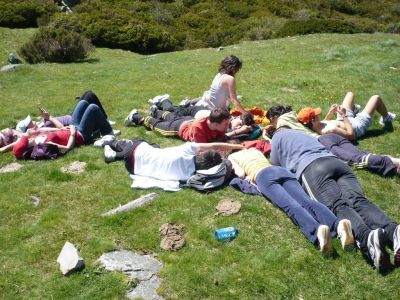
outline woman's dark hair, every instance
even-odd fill
[[[219,124],[223,122],[225,120],[230,118],[230,114],[228,110],[223,108],[214,108],[211,112],[208,118],[210,122]]]
[[[227,74],[232,76],[234,75],[234,71],[237,70],[241,69],[242,65],[242,61],[237,57],[233,55],[230,55],[226,57],[221,61],[219,69],[219,72],[223,74]]]
[[[290,106],[286,106],[286,107],[280,104],[278,104],[269,108],[266,115],[269,120],[274,117],[279,117],[284,114],[292,111],[292,107]]]
[[[242,120],[242,124],[244,125],[248,125],[251,126],[255,124],[254,116],[250,112],[246,112],[240,115],[240,119]]]
[[[214,150],[209,150],[195,155],[194,161],[195,163],[195,169],[198,170],[202,170],[209,169],[221,163],[222,159],[220,153]]]

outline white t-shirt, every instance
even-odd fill
[[[139,144],[135,150],[134,170],[135,174],[143,176],[151,177],[162,180],[187,180],[195,171],[194,155],[198,152],[199,146],[197,143],[188,142],[180,146],[165,148],[155,148],[144,142]]]

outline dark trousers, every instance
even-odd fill
[[[188,122],[194,120],[194,118],[190,116],[185,116],[177,117],[172,114],[167,121],[162,118],[156,118],[149,116],[145,117],[143,123],[144,126],[150,129],[159,133],[164,136],[178,136],[179,134],[179,129],[183,123]]]
[[[110,125],[105,116],[98,106],[94,104],[89,104],[86,100],[82,100],[77,103],[74,109],[72,116],[71,122],[82,135],[84,139],[86,144],[92,143],[93,139],[93,134],[97,131],[99,131],[101,135],[113,134],[113,131]]]
[[[190,116],[194,118],[198,111],[205,110],[205,108],[200,106],[195,106],[183,107],[177,106],[179,107],[175,107],[175,109],[171,111],[165,110],[158,110],[154,111],[153,116],[155,118],[167,120],[172,120],[177,118],[180,117],[186,116]]]
[[[84,100],[88,102],[90,104],[96,104],[100,109],[103,113],[106,119],[108,119],[108,117],[98,97],[93,92],[89,90],[90,91],[83,92],[85,93],[81,96],[80,100]]]
[[[390,175],[396,169],[392,161],[388,156],[384,156],[376,155],[360,150],[355,146],[347,139],[337,134],[331,133],[320,136],[318,140],[323,146],[337,157],[345,161],[353,164],[357,168],[366,168],[371,171],[380,174],[384,176]]]
[[[337,221],[336,217],[326,206],[319,202],[311,199],[304,191],[295,177],[291,172],[284,168],[275,166],[271,166],[264,169],[259,172],[256,179],[256,183],[260,192],[274,204],[284,211],[293,222],[298,225],[303,233],[310,242],[315,243],[317,240],[317,230],[320,225],[327,225],[330,229],[332,235],[336,236]]]
[[[360,249],[366,254],[368,254],[367,243],[368,236],[371,230],[378,228],[383,228],[388,237],[389,241],[393,242],[393,234],[397,224],[392,220],[378,207],[366,199],[355,175],[350,168],[342,161],[334,157],[323,157],[312,162],[303,172],[301,177],[303,188],[307,191],[311,198],[319,201],[326,205],[339,219],[350,219],[356,240],[359,242]]]

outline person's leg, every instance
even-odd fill
[[[191,117],[181,117],[166,121],[167,120],[158,119],[148,116],[144,118],[143,125],[148,128],[159,133],[164,136],[178,136],[179,134],[179,129],[181,125],[185,122],[194,119]]]
[[[280,182],[281,176],[283,173],[281,168],[273,167],[269,167],[260,171],[256,179],[256,183],[261,193],[273,203],[285,212],[294,223],[299,226],[301,230],[308,240],[314,244],[317,240],[317,232],[320,225],[292,196],[284,189]]]
[[[302,185],[311,198],[319,201],[326,205],[339,219],[347,219],[351,222],[356,239],[360,244],[360,248],[364,253],[368,255],[367,239],[371,229],[365,223],[362,217],[351,206],[337,182],[337,179],[350,168],[337,158],[329,157],[327,158],[320,158],[311,163],[304,171],[302,175]]]
[[[85,100],[86,101],[90,104],[96,104],[100,109],[103,113],[106,119],[108,119],[108,117],[99,99],[96,94],[95,95],[91,90],[87,91],[81,96],[81,100]]]
[[[77,130],[83,135],[86,144],[93,142],[91,138],[92,133],[98,130],[100,131],[101,135],[113,135],[113,131],[109,123],[106,119],[103,113],[98,106],[94,104],[90,104],[86,109],[78,125],[77,126]],[[82,102],[84,101],[79,101]]]
[[[90,104],[86,101],[84,100],[80,100],[76,105],[71,115],[71,124],[75,126],[78,126],[81,121],[82,117],[86,110],[89,105]]]
[[[355,108],[355,97],[353,93],[351,92],[347,92],[343,100],[342,105],[346,110],[350,110],[350,111],[354,112]]]
[[[387,108],[382,100],[379,95],[373,95],[368,101],[364,108],[362,112],[372,116],[375,111],[376,111],[382,115],[384,117],[386,117],[388,114]]]

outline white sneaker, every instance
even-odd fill
[[[170,100],[170,95],[168,94],[164,94],[166,95],[160,95],[148,100],[148,103],[151,105],[155,104],[160,103],[166,100]]]
[[[105,146],[107,142],[111,142],[111,141],[115,140],[115,135],[106,135],[104,136],[100,139],[94,142],[94,147],[103,147]]]
[[[367,244],[369,256],[378,272],[383,273],[390,269],[390,258],[385,248],[386,243],[385,240],[385,234],[383,229],[380,228],[373,230],[369,233]]]
[[[108,120],[108,122],[111,126],[116,124],[116,122],[111,120]]]
[[[400,267],[400,225],[397,225],[393,235],[393,246],[394,260],[394,264],[396,267]]]
[[[124,121],[124,125],[127,127],[132,125],[134,124],[132,120],[133,115],[138,114],[137,109],[133,109],[128,115],[125,119]]]
[[[325,258],[331,257],[333,253],[332,242],[329,227],[326,225],[319,225],[317,233],[317,237],[319,245],[320,250],[322,254]]]
[[[115,136],[117,136],[121,134],[121,130],[113,130],[114,137]]]
[[[109,145],[105,145],[104,150],[104,158],[106,163],[114,161],[116,156],[116,152],[113,150],[112,149]]]
[[[388,112],[388,115],[386,117],[382,117],[382,115],[379,120],[379,124],[382,126],[384,126],[389,123],[392,123],[396,117],[396,114],[392,113],[393,112]]]
[[[349,251],[353,250],[355,246],[355,242],[354,237],[352,233],[352,229],[351,222],[347,219],[343,219],[339,221],[337,229],[338,238],[340,239],[343,250],[348,251]]]

